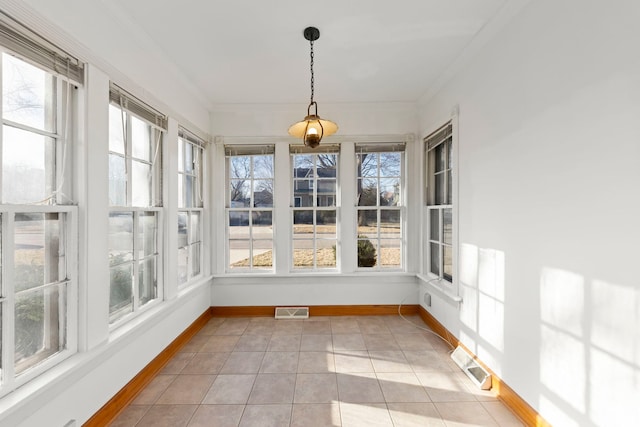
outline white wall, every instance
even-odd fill
[[[638,277],[637,245],[640,240],[640,56],[640,3],[633,0],[604,1],[534,0],[434,96],[421,101],[420,116],[423,136],[459,105],[459,195],[460,291],[464,301],[460,309],[425,284],[420,289],[434,294],[432,307],[427,308],[547,420],[556,426],[624,426],[640,424],[640,281]]]
[[[223,203],[214,207],[216,218],[214,222],[217,265],[212,291],[212,306],[291,305],[343,305],[398,304],[406,297],[406,304],[415,304],[417,296],[415,275],[400,273],[354,274],[356,269],[355,178],[355,165],[354,142],[407,142],[407,203],[405,236],[407,240],[406,263],[407,271],[415,273],[417,266],[418,234],[410,232],[419,228],[418,206],[419,180],[415,179],[415,143],[412,139],[417,127],[417,109],[414,103],[383,103],[379,104],[332,104],[319,106],[319,116],[335,121],[339,127],[337,134],[322,140],[328,143],[339,142],[343,146],[340,163],[340,190],[341,196],[340,219],[341,274],[329,274],[289,273],[288,258],[291,244],[289,211],[277,208],[274,217],[274,244],[276,256],[276,274],[254,274],[241,277],[225,277],[225,211]],[[306,115],[306,104],[294,105],[218,105],[213,109],[211,132],[217,142],[212,194],[225,194],[225,169],[223,143],[237,143],[276,144],[276,205],[288,206],[290,202],[289,181],[290,169],[288,143],[302,143],[286,135],[288,127]]]

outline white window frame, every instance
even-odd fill
[[[82,85],[84,76],[83,65],[75,58],[33,33],[22,33],[23,27],[3,14],[0,18],[0,54],[5,53],[42,70],[54,77],[56,92],[54,100],[55,129],[50,132],[5,119],[0,102],[0,115],[3,125],[55,139],[55,149],[51,155],[53,180],[50,193],[44,200],[26,204],[12,204],[4,203],[0,194],[0,258],[1,266],[0,281],[1,333],[0,338],[2,342],[0,396],[4,396],[25,384],[76,353],[78,348],[78,209],[71,195],[72,159],[73,121],[76,116],[74,87]],[[59,337],[64,337],[63,347],[53,354],[41,360],[17,375],[15,368],[15,305],[16,295],[14,278],[15,270],[15,216],[22,213],[29,214],[55,213],[61,217],[60,242],[62,253],[57,261],[64,264],[64,278],[20,292],[27,293],[59,286],[65,286],[64,301],[59,302],[63,308],[60,313],[64,318],[64,329],[59,330]],[[0,149],[0,181],[2,177],[1,147]],[[2,61],[0,57],[0,78],[2,69]],[[2,91],[2,77],[0,79],[0,94]],[[2,141],[2,127],[0,127],[0,141]]]
[[[229,145],[225,147],[225,202],[225,271],[230,274],[243,273],[269,274],[275,272],[276,266],[275,233],[275,222],[276,220],[275,199],[272,207],[254,207],[254,201],[253,182],[255,180],[272,179],[273,198],[276,192],[275,169],[276,162],[274,145],[255,146],[253,145]],[[272,235],[271,239],[272,263],[271,267],[258,267],[253,265],[254,255],[254,241],[265,241],[270,239],[254,239],[253,234],[253,211],[267,211],[271,212]],[[231,268],[231,242],[229,218],[231,212],[247,212],[249,223],[248,227],[249,234],[247,239],[232,239],[235,240],[246,240],[249,244],[249,265],[245,267],[237,267]],[[250,176],[245,178],[250,182],[251,193],[249,206],[237,207],[232,207],[231,202],[230,187],[232,179],[231,174],[231,157],[249,156],[251,164],[250,169]],[[269,154],[273,159],[273,175],[269,178],[254,178],[254,156],[264,156]]]
[[[186,279],[181,282],[178,275],[178,287],[179,289],[187,286],[195,280],[203,276],[204,258],[204,250],[203,246],[204,232],[204,215],[203,166],[206,150],[205,142],[184,128],[180,128],[178,138],[183,141],[182,148],[187,149],[200,150],[199,163],[197,158],[192,156],[194,164],[192,173],[187,172],[182,169],[183,165],[178,164],[178,176],[180,181],[184,182],[184,177],[188,175],[193,178],[195,189],[195,198],[197,199],[192,201],[192,206],[188,206],[180,207],[182,200],[178,200],[178,213],[187,215],[186,228],[187,246],[178,247],[178,251],[182,250],[186,250],[187,254]],[[191,224],[191,215],[199,214],[199,223],[198,232],[195,240],[192,239]],[[195,275],[192,266],[193,253],[195,245],[199,247],[198,263],[199,267],[199,271]],[[185,153],[177,157],[184,159]],[[182,146],[179,142],[178,149]],[[178,230],[180,225],[178,222]]]
[[[290,178],[293,184],[291,186],[294,190],[290,196],[292,201],[289,217],[291,222],[291,230],[290,251],[291,255],[290,264],[292,273],[311,272],[336,272],[340,270],[340,210],[338,193],[340,186],[340,145],[323,144],[320,148],[310,149],[303,146],[295,145],[290,145]],[[318,185],[315,185],[319,179],[317,171],[317,155],[331,154],[336,156],[336,192],[333,206],[320,206],[318,203]],[[317,212],[323,211],[336,211],[336,232],[335,239],[323,238],[317,238],[316,225]],[[308,239],[296,239],[293,232],[294,222],[294,216],[297,211],[313,211],[313,237]],[[312,240],[313,244],[312,248],[313,252],[313,267],[296,267],[294,259],[295,255],[295,241]],[[326,267],[318,266],[317,261],[318,241],[333,241],[335,249],[336,263],[334,267]],[[314,155],[314,160],[313,169],[308,172],[303,179],[297,179],[294,173],[295,169],[295,162],[294,155]],[[297,183],[301,181],[308,181],[308,189],[313,191],[311,196],[314,205],[305,207],[296,205],[295,189],[299,189]]]
[[[356,265],[357,271],[406,271],[406,265],[405,257],[406,249],[405,223],[406,219],[406,196],[405,186],[407,165],[406,164],[406,143],[363,143],[361,144],[356,144],[356,163],[359,155],[365,152],[380,156],[381,153],[396,152],[401,153],[400,166],[400,188],[399,192],[400,200],[398,205],[394,206],[384,206],[380,205],[380,197],[379,190],[376,199],[376,205],[366,206],[361,206],[356,202],[356,211],[355,215],[356,227],[356,249],[359,240],[366,240],[364,239],[359,239],[357,233],[359,213],[362,210],[377,210],[377,219],[376,246],[376,264],[372,267],[360,267]],[[399,212],[400,236],[400,267],[383,267],[381,261],[381,212],[387,210]],[[379,162],[377,162],[377,169],[375,178],[378,186],[381,180],[389,177],[381,175]],[[355,181],[357,189],[358,171],[356,167]],[[356,262],[359,260],[356,252]],[[356,189],[356,198],[358,196]]]
[[[425,201],[425,221],[426,225],[424,254],[426,254],[424,267],[427,275],[430,279],[436,279],[448,285],[453,285],[457,280],[456,274],[457,258],[456,224],[455,215],[456,198],[454,181],[456,170],[456,147],[453,130],[453,119],[424,138]],[[432,154],[441,144],[445,144],[444,154],[445,158],[445,165],[443,171],[435,172],[435,161]],[[435,200],[436,185],[435,174],[443,174],[443,203]],[[447,210],[451,213],[451,229],[450,233],[451,243],[446,243],[444,239],[444,217]],[[451,250],[451,275],[444,273],[445,251],[447,247]],[[438,273],[433,273],[432,256],[432,248],[435,244],[438,248]],[[438,236],[434,237],[431,232],[432,221],[431,216],[434,211],[438,218]]]
[[[126,261],[133,263],[132,294],[132,308],[131,312],[126,308],[112,312],[109,300],[109,326],[112,331],[123,324],[161,303],[164,298],[164,209],[162,205],[162,179],[164,163],[163,143],[167,128],[167,117],[146,104],[112,82],[110,88],[110,104],[119,109],[124,121],[125,132],[124,139],[124,155],[126,167],[126,201],[124,206],[110,205],[108,213],[131,213],[133,217],[133,257],[131,261]],[[156,274],[155,297],[142,305],[138,296],[139,264],[141,260],[138,256],[137,243],[138,222],[139,214],[146,212],[154,212],[156,216],[156,252],[143,258],[156,257]],[[131,168],[133,161],[150,164],[152,172],[151,196],[150,206],[132,206]],[[151,153],[152,161],[147,161],[133,157],[131,117],[135,117],[149,125],[154,133],[152,138],[152,150],[155,145],[155,152]],[[122,153],[114,152],[109,149],[109,156],[114,155],[122,157]],[[114,266],[109,266],[110,271]],[[111,290],[111,281],[109,285]]]

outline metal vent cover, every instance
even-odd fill
[[[489,390],[492,386],[492,379],[490,374],[481,366],[476,362],[470,354],[465,351],[462,347],[458,346],[451,354],[452,359],[472,381],[476,386],[483,390]]]
[[[309,307],[275,307],[275,319],[307,319],[309,316]]]

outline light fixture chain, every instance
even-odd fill
[[[310,39],[310,59],[311,87],[311,104],[313,104],[314,100],[314,68],[313,70],[314,62],[314,53],[313,49],[314,41]]]

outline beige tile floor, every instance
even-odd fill
[[[121,414],[111,426],[161,427],[194,426],[261,426],[346,426],[408,426],[522,426],[521,422],[490,392],[478,390],[450,359],[448,346],[438,338],[413,326],[398,316],[318,317],[303,320],[277,320],[269,318],[214,318],[172,359],[162,371]],[[414,316],[408,320],[427,328],[418,316]]]

